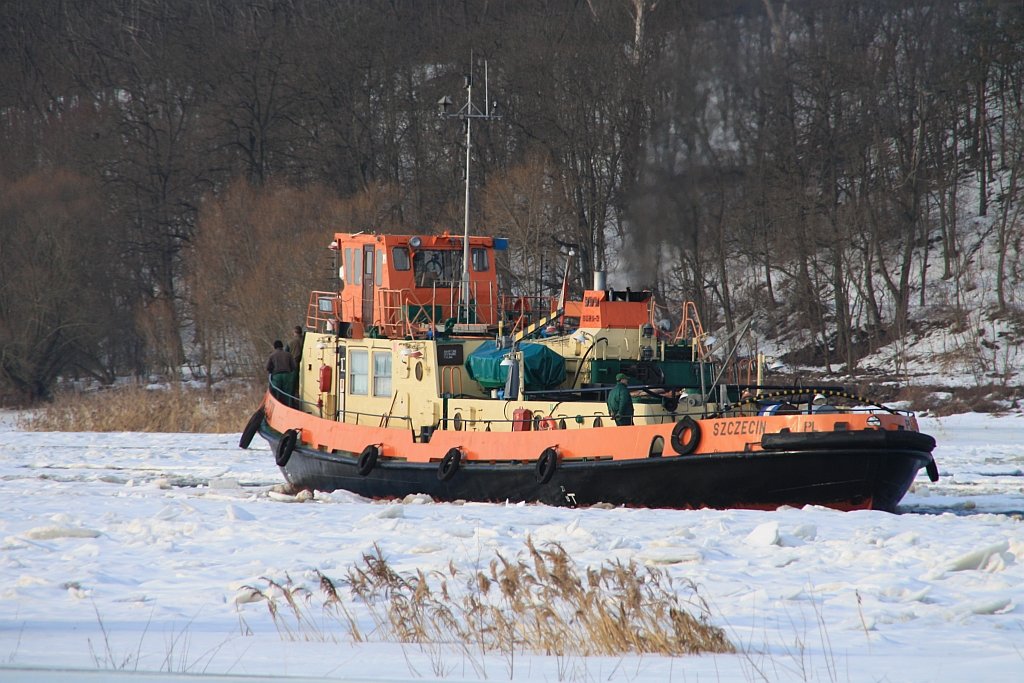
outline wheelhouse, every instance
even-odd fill
[[[422,336],[446,325],[470,333],[488,333],[498,326],[503,306],[497,288],[495,251],[507,249],[507,239],[488,237],[470,237],[467,251],[463,238],[447,234],[422,236],[336,233],[330,247],[334,254],[338,285],[336,292],[315,291],[311,297],[307,322],[310,329],[322,332],[338,332],[347,337],[379,336],[397,338]],[[463,263],[468,250],[470,267],[464,270]],[[468,271],[468,285],[463,287],[464,271]]]

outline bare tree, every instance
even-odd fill
[[[28,403],[48,397],[60,374],[88,374],[103,378],[103,358],[98,354],[103,340],[107,339],[116,303],[110,296],[103,268],[114,259],[109,244],[104,238],[103,213],[95,184],[71,171],[33,174],[10,184],[0,182],[0,386],[12,390]]]

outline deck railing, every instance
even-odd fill
[[[340,310],[341,302],[337,292],[323,291],[312,291],[307,309],[306,328],[310,331],[324,333],[331,333],[337,330],[336,326],[340,318]]]

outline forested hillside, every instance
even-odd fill
[[[48,396],[58,377],[256,375],[271,342],[304,318],[308,290],[329,284],[327,244],[333,231],[462,232],[465,130],[436,112],[440,97],[465,102],[464,75],[472,71],[477,107],[484,104],[484,76],[499,119],[473,127],[470,229],[513,239],[505,282],[521,294],[556,290],[568,248],[574,248],[573,287],[587,286],[593,268],[604,268],[615,286],[653,287],[671,319],[683,299],[694,299],[706,326],[731,333],[756,313],[756,333],[769,338],[800,330],[807,362],[853,371],[863,356],[911,331],[913,310],[933,306],[953,326],[973,315],[961,293],[977,286],[972,268],[979,233],[998,258],[985,266],[992,301],[984,316],[1016,321],[1023,305],[1021,174],[1024,167],[1024,14],[1017,1],[795,0],[127,0],[97,3],[54,0],[3,0],[0,11],[0,395],[28,401]]]

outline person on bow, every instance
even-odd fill
[[[293,357],[295,369],[292,374],[291,383],[293,394],[297,397],[300,393],[299,380],[304,340],[304,331],[301,325],[296,325],[293,330],[293,334],[289,345],[286,349]],[[293,407],[299,408],[299,400],[295,399]]]
[[[273,343],[274,350],[267,361],[266,369],[270,378],[270,389],[273,396],[286,405],[291,405],[291,396],[293,392],[292,377],[296,369],[294,358],[289,352],[285,350],[282,341],[276,339]]]
[[[633,425],[633,416],[634,412],[631,394],[628,389],[629,377],[623,373],[616,374],[616,385],[609,393],[606,401],[609,413],[618,426],[622,426]]]

